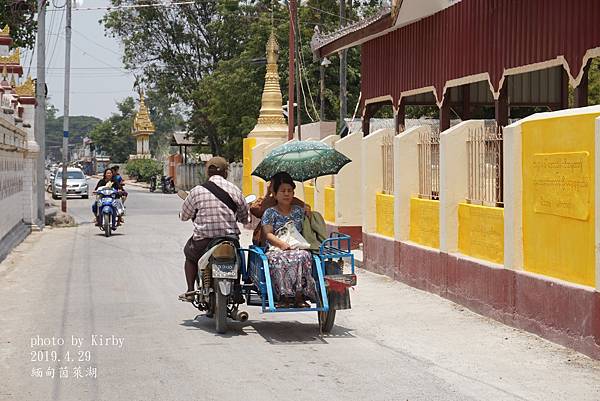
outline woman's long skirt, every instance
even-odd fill
[[[302,250],[286,250],[288,251],[268,252],[267,256],[276,299],[279,300],[283,297],[288,298],[294,298],[299,291],[306,299],[313,302],[317,302],[316,284],[312,274],[312,256],[308,251]]]

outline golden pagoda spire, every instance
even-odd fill
[[[8,24],[6,24],[4,28],[0,31],[0,36],[10,36],[10,28]]]
[[[145,103],[143,89],[140,92],[140,103],[139,110],[136,114],[133,125],[134,134],[145,133],[147,134],[155,132],[155,127],[153,123],[150,118],[149,112]]]
[[[279,78],[277,62],[279,53],[279,48],[274,31],[272,30],[266,45],[266,56],[267,62],[264,89],[263,90],[260,113],[257,124],[248,136],[287,137],[287,125],[283,115],[282,102],[283,101],[279,82]]]

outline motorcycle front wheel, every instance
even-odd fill
[[[106,214],[103,214],[103,228],[105,235],[105,237],[110,237],[111,233],[111,224],[110,219],[111,221],[111,217],[108,213],[104,213]]]
[[[227,330],[227,296],[223,295],[220,290],[218,280],[215,280],[214,287],[214,299],[215,301],[214,316],[216,327],[216,332],[220,334],[224,334]]]

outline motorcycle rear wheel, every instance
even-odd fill
[[[214,299],[215,301],[214,316],[216,328],[216,332],[220,334],[226,333],[227,329],[227,296],[223,295],[220,290],[218,283],[218,280],[215,280],[214,287]]]

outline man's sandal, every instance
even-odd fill
[[[187,302],[192,302],[195,300],[195,296],[186,292],[187,293],[180,294],[178,298],[180,301]]]

